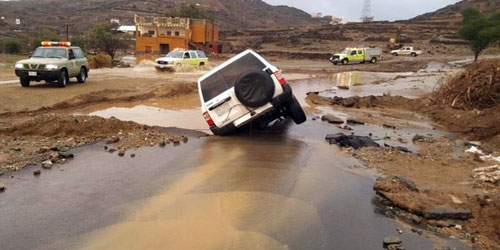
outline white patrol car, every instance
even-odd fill
[[[164,57],[159,58],[155,60],[155,68],[159,71],[171,70],[173,67],[183,65],[201,66],[208,65],[208,59],[204,51],[196,50],[181,50],[177,49],[170,52]]]
[[[212,132],[216,135],[227,135],[253,121],[260,125],[265,125],[281,117],[291,117],[295,123],[300,124],[306,121],[306,117],[302,108],[292,92],[291,88],[277,67],[272,65],[257,53],[251,50],[247,50],[225,62],[200,78],[198,84],[202,113]]]

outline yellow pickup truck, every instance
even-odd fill
[[[155,60],[155,68],[159,71],[171,70],[176,66],[186,65],[199,66],[203,66],[208,64],[208,59],[205,52],[198,50],[173,50],[164,57],[159,58]]]
[[[344,65],[351,63],[363,63],[365,62],[376,63],[381,56],[382,52],[381,48],[368,48],[347,48],[343,51],[341,53],[335,54],[329,60],[335,65],[340,63]]]

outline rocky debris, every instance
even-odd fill
[[[125,156],[125,150],[119,150],[118,152],[118,156],[122,157]]]
[[[393,236],[389,236],[391,237],[385,237],[383,243],[384,248],[390,250],[404,250],[405,248],[401,246],[402,241],[400,238]]]
[[[392,205],[410,213],[420,216],[428,220],[467,220],[472,218],[472,212],[467,208],[460,204],[456,204],[449,200],[449,195],[445,195],[440,193],[427,191],[424,192],[420,191],[414,183],[401,177],[393,176],[392,177],[380,178],[377,181],[374,186],[376,193]]]
[[[161,147],[165,147],[167,143],[167,141],[166,140],[162,140],[159,142],[159,146]]]
[[[53,162],[51,160],[47,160],[43,162],[42,163],[42,168],[47,169],[51,169],[53,166]]]
[[[106,144],[111,144],[118,143],[120,140],[121,139],[117,136],[112,136],[106,140]]]
[[[418,134],[417,134],[412,138],[412,142],[421,142],[434,143],[435,141],[432,137],[420,135]]]
[[[189,139],[187,138],[189,137],[183,136],[182,139],[184,143],[188,143]]]
[[[388,144],[384,143],[384,147],[390,148],[401,151],[401,152],[406,153],[414,153],[406,147],[400,146],[392,146]]]
[[[490,184],[498,185],[500,182],[500,165],[493,165],[495,166],[477,168],[473,170],[473,178],[481,182],[492,183]]]
[[[4,184],[2,183],[0,183],[0,192],[4,192],[6,188]]]
[[[135,158],[137,156],[135,154],[131,154],[130,156],[131,158]]]
[[[327,115],[323,115],[321,118],[322,121],[325,121],[331,124],[343,124],[344,122],[343,120],[334,115],[330,114],[325,114]]]
[[[414,228],[412,228],[411,231],[420,235],[424,234],[423,233],[423,230]]]
[[[39,170],[35,170],[33,173],[34,176],[38,176],[41,175],[41,171]]]
[[[350,88],[350,86],[346,85],[341,85],[337,86],[338,89],[347,90],[351,89]]]
[[[113,148],[109,148],[108,152],[111,153],[113,153],[117,151],[117,149]]]
[[[352,119],[348,119],[346,122],[348,123],[346,124],[357,125],[365,125],[365,123],[357,120]]]
[[[359,149],[365,147],[380,147],[380,145],[378,144],[369,137],[364,136],[346,135],[342,133],[338,133],[336,134],[331,134],[327,135],[325,139],[331,144],[335,144],[340,146],[341,147],[351,147],[355,149]]]
[[[374,190],[377,191],[390,192],[394,190],[401,190],[415,192],[419,192],[419,190],[414,182],[398,176],[390,176],[392,177],[388,177],[378,178],[374,186]]]
[[[359,97],[360,96],[347,97],[347,98],[336,96],[332,98],[320,96],[318,92],[311,92],[307,93],[307,97],[315,104],[324,104],[337,105],[349,108],[359,108],[363,107],[370,108],[377,106],[377,97],[373,96]]]
[[[397,128],[398,127],[388,124],[383,124],[383,127],[386,128],[396,130]]]

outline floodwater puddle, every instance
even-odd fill
[[[354,167],[364,165],[341,152],[337,147],[328,145],[324,140],[326,134],[344,132],[335,126],[319,121],[310,121],[298,126],[287,122],[283,133],[243,134],[231,137],[213,137],[190,139],[188,144],[170,148],[148,147],[134,150],[135,158],[120,157],[104,152],[101,145],[90,146],[75,150],[76,158],[65,166],[63,172],[52,170],[35,182],[28,181],[31,173],[25,172],[20,181],[6,183],[14,190],[18,189],[30,194],[30,206],[23,207],[10,192],[3,196],[0,205],[9,217],[0,210],[0,224],[8,224],[17,220],[18,229],[31,228],[22,233],[31,239],[30,244],[41,249],[213,249],[381,249],[384,237],[397,234],[396,229],[402,226],[397,222],[379,213],[380,208],[373,198],[374,170]],[[199,130],[206,130],[207,126],[199,109],[199,101],[196,95],[165,100],[154,99],[143,102],[93,106],[77,111],[81,113],[136,122],[143,124]],[[347,114],[326,108],[309,106],[305,101],[306,93],[333,87],[337,84],[327,79],[297,80],[292,83],[294,93],[312,115],[333,113],[346,120]],[[396,130],[370,125],[355,125],[352,132],[361,135],[372,135],[396,143],[394,137],[402,137],[409,142],[415,133],[433,133],[428,130]],[[400,236],[406,249],[434,249],[434,241],[441,241],[443,245],[460,249],[470,249],[456,241],[434,236],[425,236],[406,232]],[[20,232],[0,232],[0,240],[6,244],[8,249],[17,249],[26,242],[16,239]],[[50,195],[50,202],[45,201],[46,195],[36,196],[37,190],[46,183],[52,183],[45,188]],[[379,85],[365,83],[351,88],[356,94],[356,89]],[[56,234],[47,235],[37,234],[42,229]],[[77,221],[86,222],[77,226]],[[58,211],[57,217],[51,211]]]

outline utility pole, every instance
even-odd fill
[[[371,0],[365,0],[363,5],[362,12],[361,21],[364,22],[372,22],[374,19],[373,15],[372,17],[371,14]]]
[[[69,25],[66,25],[66,41],[69,41]]]

